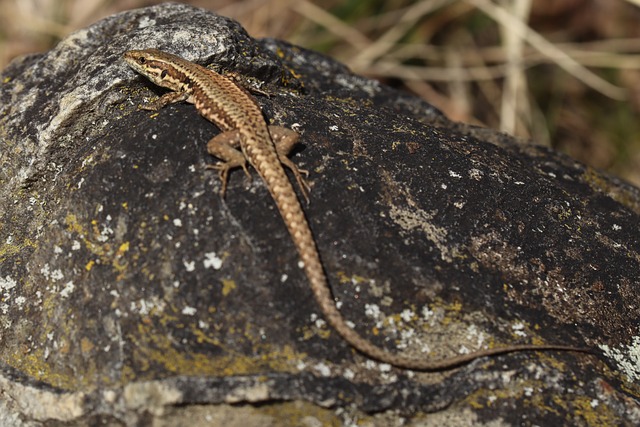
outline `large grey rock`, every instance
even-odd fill
[[[304,425],[364,423],[371,425],[475,425],[485,423],[512,425],[636,425],[640,423],[640,287],[639,190],[547,149],[518,143],[508,136],[451,122],[424,102],[353,74],[328,58],[279,41],[251,39],[237,23],[201,10],[171,3],[113,16],[65,39],[52,51],[16,60],[2,74],[0,93],[1,193],[0,228],[0,423],[4,425]],[[488,358],[442,373],[413,373],[376,363],[357,353],[324,324],[276,208],[259,179],[247,184],[241,172],[232,174],[227,200],[220,199],[218,178],[204,166],[215,161],[206,154],[205,144],[218,130],[186,104],[172,105],[156,114],[136,109],[136,105],[163,92],[129,70],[120,57],[126,49],[156,47],[250,77],[272,96],[257,96],[269,121],[300,130],[302,146],[292,159],[311,171],[311,203],[305,207],[342,314],[376,344],[419,357],[440,358],[487,347],[519,343],[556,343],[595,348],[600,356],[558,352],[520,353]]]

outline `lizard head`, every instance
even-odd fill
[[[124,53],[123,57],[130,67],[147,78],[156,85],[176,91],[180,91],[180,70],[175,67],[187,61],[177,56],[155,49],[145,49],[143,50],[130,50]]]

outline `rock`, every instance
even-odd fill
[[[504,134],[449,122],[433,106],[357,75],[324,56],[275,40],[252,40],[235,21],[180,4],[166,4],[112,16],[65,39],[52,51],[19,59],[3,71],[0,92],[1,191],[0,249],[0,424],[11,426],[62,425],[281,425],[360,424],[457,425],[497,422],[507,425],[637,425],[640,421],[640,286],[640,190],[546,148],[521,144]],[[204,167],[216,160],[206,154],[206,142],[219,131],[187,104],[175,104],[153,114],[136,106],[163,92],[129,69],[120,56],[126,49],[154,47],[248,77],[271,96],[256,96],[270,122],[299,130],[302,144],[291,159],[310,171],[311,203],[304,206],[341,312],[362,333],[381,346],[418,357],[440,358],[489,347],[519,343],[562,344],[595,348],[599,355],[558,352],[528,352],[485,358],[449,371],[419,374],[377,363],[356,352],[325,324],[276,208],[260,179],[247,182],[241,172],[232,173],[226,200],[220,199],[218,175]]]

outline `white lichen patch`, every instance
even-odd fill
[[[476,347],[481,349],[485,345],[486,337],[485,333],[478,329],[477,325],[472,324],[467,328],[466,339],[471,342],[475,341]]]
[[[154,27],[156,24],[156,20],[146,16],[145,17],[141,17],[138,23],[139,28],[141,29],[149,27]]]
[[[440,251],[442,260],[451,263],[456,254],[456,250],[448,247],[447,236],[448,232],[445,228],[436,226],[433,221],[435,214],[424,211],[415,206],[410,209],[398,206],[391,206],[389,213],[392,220],[406,232],[413,232],[417,230],[423,234],[423,236],[433,243]]]
[[[196,314],[197,310],[196,308],[188,306],[185,306],[182,310],[182,314],[192,316]]]
[[[223,261],[215,252],[211,252],[209,253],[205,253],[205,259],[203,262],[205,268],[212,268],[215,270],[219,270],[222,266]]]
[[[191,272],[195,271],[195,262],[191,261],[184,261],[183,264],[185,267],[186,271]]]
[[[392,366],[391,364],[385,363],[380,363],[379,365],[378,363],[378,367],[380,371],[381,372],[391,372]]]
[[[114,234],[114,230],[109,226],[105,225],[103,225],[101,232],[100,230],[100,235],[96,236],[96,240],[102,243],[107,242],[112,235]]]
[[[409,322],[416,318],[416,315],[414,311],[409,309],[406,309],[401,312],[400,316],[404,322]]]
[[[199,320],[198,323],[198,328],[204,330],[208,330],[210,327],[209,323],[205,322],[201,320]]]
[[[424,305],[421,311],[422,317],[426,320],[430,319],[433,317],[434,317],[435,312],[434,311],[430,309],[428,305]]]
[[[352,370],[348,368],[344,370],[343,375],[344,378],[351,381],[355,379],[355,372]]]
[[[12,296],[12,290],[17,287],[17,283],[14,279],[7,275],[4,278],[0,277],[0,293],[1,291],[0,300],[2,302],[0,305],[0,311],[4,316],[8,313],[10,306],[8,303]],[[26,298],[22,296],[18,296],[15,300],[15,305],[21,310],[26,302]],[[0,326],[4,329],[9,329],[11,326],[11,321],[7,318],[2,318],[0,321]]]
[[[137,312],[142,315],[149,315],[152,311],[159,312],[163,312],[166,305],[165,302],[156,297],[152,297],[151,299],[141,299],[137,301],[132,301],[130,305],[130,312]]]
[[[48,280],[50,280],[54,282],[61,280],[65,277],[64,276],[61,270],[57,269],[53,271],[50,270],[49,264],[46,264],[41,268],[40,273]]]
[[[18,309],[22,310],[23,307],[26,302],[26,297],[22,296],[18,296],[15,300],[15,303],[18,307]]]
[[[380,320],[381,312],[381,311],[378,305],[374,304],[367,304],[369,303],[365,304],[365,315],[370,318],[377,320]]]
[[[66,283],[64,287],[60,292],[61,297],[66,298],[74,291],[75,287],[72,281],[70,281]]]
[[[5,278],[0,277],[0,291],[4,292],[3,299],[5,299],[9,298],[9,294],[8,292],[17,286],[17,285],[16,281],[9,276],[5,276]]]
[[[325,328],[327,324],[325,320],[323,318],[319,317],[314,313],[313,315],[312,313],[312,323],[314,323],[315,327],[319,329],[321,329]]]
[[[611,348],[607,345],[601,345],[599,346],[608,357],[614,360],[619,370],[623,372],[633,381],[640,381],[640,336],[635,336],[632,340],[632,344],[622,347],[627,347],[620,350]]]
[[[512,329],[515,335],[522,337],[526,337],[527,335],[525,331],[525,326],[522,322],[518,322],[512,325]]]
[[[52,271],[50,278],[54,281],[59,281],[63,279],[64,277],[62,271],[59,269]]]
[[[318,374],[324,377],[328,377],[331,376],[331,370],[329,366],[326,364],[321,362],[314,365],[313,368]]]

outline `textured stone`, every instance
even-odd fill
[[[251,39],[236,22],[185,5],[167,4],[115,15],[70,36],[49,52],[16,60],[2,73],[0,92],[0,374],[0,425],[211,425],[305,425],[357,422],[386,426],[404,416],[409,425],[501,423],[507,425],[639,425],[640,281],[640,190],[555,152],[488,130],[452,123],[425,102],[348,72],[345,67],[323,56],[279,41]],[[480,360],[455,370],[428,374],[403,371],[371,361],[354,351],[323,323],[284,226],[266,189],[258,179],[246,183],[242,172],[232,174],[226,200],[220,199],[218,176],[204,166],[215,161],[206,154],[205,144],[218,130],[186,104],[172,105],[157,113],[137,110],[136,105],[163,92],[132,72],[120,58],[124,50],[154,46],[198,62],[247,76],[271,96],[256,96],[270,122],[300,130],[302,146],[292,158],[310,172],[311,202],[306,208],[333,291],[346,318],[378,345],[420,357],[439,358],[488,347],[518,343],[560,343],[599,349],[601,356],[554,352],[513,354]]]

